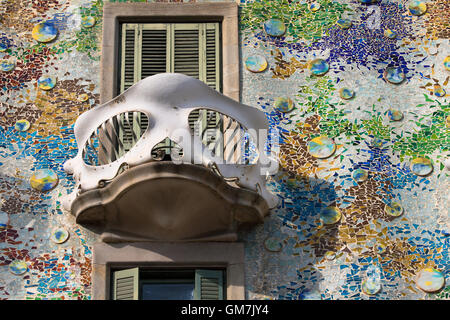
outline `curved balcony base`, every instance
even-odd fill
[[[101,239],[105,242],[168,241],[237,241],[237,231],[240,226],[261,223],[270,210],[266,202],[256,191],[231,186],[223,179],[205,167],[189,164],[175,164],[171,162],[149,162],[129,169],[118,176],[104,188],[87,191],[79,195],[72,203],[71,211],[78,223],[95,232],[101,234]]]

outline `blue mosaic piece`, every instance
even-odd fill
[[[348,88],[342,88],[339,90],[339,94],[341,98],[345,100],[349,100],[353,98],[354,96],[354,91]]]
[[[398,84],[402,83],[405,79],[405,75],[401,67],[387,67],[384,72],[383,76],[385,80],[393,84]]]
[[[368,179],[368,172],[366,170],[362,169],[357,169],[353,172],[352,176],[354,180],[358,182],[362,182]]]
[[[248,57],[245,61],[245,66],[249,71],[254,72],[256,73],[265,71],[268,65],[267,61],[264,56],[257,55],[256,55]]]
[[[433,166],[431,160],[427,158],[419,157],[420,158],[416,158],[411,161],[411,171],[417,175],[420,176],[426,176],[430,174],[433,170]]]
[[[403,118],[403,114],[402,112],[398,110],[390,109],[388,112],[389,119],[392,121],[401,121]]]
[[[390,202],[390,203],[385,205],[385,210],[386,214],[392,217],[398,217],[403,214],[403,207],[397,202]]]
[[[327,137],[323,136],[319,136],[312,139],[308,144],[308,152],[314,157],[322,159],[323,158],[327,158],[333,155],[336,149],[336,146],[333,140]]]
[[[26,131],[30,128],[30,124],[28,120],[24,119],[19,119],[21,120],[16,121],[15,125],[15,129],[22,132]]]
[[[276,19],[268,19],[264,24],[264,29],[265,31],[268,35],[276,37],[284,35],[286,31],[286,27],[284,23],[280,20]]]
[[[9,264],[9,268],[10,272],[16,275],[21,275],[28,271],[28,267],[25,261],[19,260],[15,260]]]
[[[90,28],[94,26],[96,22],[95,18],[91,16],[84,16],[81,21],[81,25],[85,28]]]
[[[272,237],[268,237],[264,242],[264,245],[265,249],[271,252],[278,252],[282,250],[283,244],[281,240],[277,238]]]
[[[40,169],[33,173],[33,174],[30,179],[30,183],[32,187],[33,188],[39,191],[44,192],[48,191],[54,188],[58,183],[58,177],[56,173],[52,170],[50,169]]]
[[[348,19],[339,19],[337,22],[337,24],[340,28],[345,30],[350,28],[352,25],[352,21]]]
[[[32,36],[36,41],[45,43],[51,41],[55,39],[58,33],[58,31],[54,24],[49,22],[43,22],[34,26],[33,30],[32,31]]]
[[[329,65],[328,64],[325,60],[321,59],[313,59],[309,64],[309,68],[311,72],[311,74],[318,76],[321,76],[327,73],[329,69]]]
[[[341,218],[341,212],[339,208],[333,206],[329,206],[321,210],[320,217],[320,218],[324,224],[328,225],[338,223]]]
[[[0,60],[0,71],[7,72],[14,70],[15,66],[15,63],[9,60]]]
[[[409,11],[412,15],[419,16],[420,16],[426,13],[427,9],[427,6],[425,2],[421,1],[413,0],[408,4]]]

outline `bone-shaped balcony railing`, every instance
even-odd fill
[[[224,163],[235,164],[249,164],[256,157],[255,150],[250,149],[250,145],[251,136],[249,136],[239,122],[219,113],[200,108],[196,110],[189,115],[189,126],[191,130],[191,134],[199,137],[205,147],[206,147],[216,156],[221,157]],[[86,142],[83,148],[83,156],[84,162],[88,165],[95,166],[108,164],[118,159],[131,149],[138,141],[148,126],[148,119],[145,113],[137,112],[126,112],[114,116],[103,123],[94,131]],[[153,159],[158,159],[158,155],[157,151],[162,151],[166,154],[170,155],[173,151],[182,153],[180,146],[175,145],[169,141],[165,141],[155,146],[152,151]]]
[[[78,147],[78,154],[64,164],[65,171],[73,175],[76,182],[76,189],[64,205],[67,210],[78,194],[104,186],[106,181],[110,181],[127,167],[134,167],[148,162],[161,160],[156,151],[172,148],[178,152],[171,152],[172,160],[181,163],[192,163],[212,169],[225,179],[234,181],[241,187],[253,190],[261,195],[272,209],[276,204],[278,199],[266,189],[266,176],[273,173],[274,167],[278,168],[277,160],[265,155],[263,149],[267,142],[268,123],[264,113],[254,108],[239,103],[215,91],[199,80],[180,74],[164,73],[143,79],[112,100],[83,113],[76,121],[74,129]],[[170,140],[172,145],[161,144]],[[265,130],[265,134],[259,133]]]

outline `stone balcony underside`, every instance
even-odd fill
[[[130,168],[116,177],[106,187],[83,192],[72,203],[71,211],[78,223],[97,233],[101,233],[102,240],[106,242],[151,241],[236,241],[238,227],[260,223],[269,212],[268,204],[256,191],[232,186],[209,169],[198,165],[186,164],[178,164],[168,161],[162,162],[149,162]]]

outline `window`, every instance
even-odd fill
[[[202,242],[196,243],[192,242],[186,243],[148,242],[126,243],[109,243],[99,242],[93,245],[92,296],[94,300],[114,299],[114,277],[121,282],[128,281],[128,287],[133,287],[133,298],[140,296],[134,288],[139,288],[139,279],[144,282],[140,284],[150,283],[155,280],[166,279],[162,282],[167,284],[171,280],[183,279],[180,283],[186,282],[195,283],[195,279],[220,278],[218,274],[211,276],[206,273],[220,271],[222,275],[222,280],[216,283],[222,283],[222,298],[228,300],[245,299],[244,280],[244,243],[232,242]],[[195,289],[200,288],[196,284]]]
[[[159,73],[182,73],[200,80],[216,90],[221,91],[220,44],[220,22],[207,22],[205,23],[121,23],[120,77],[118,86],[121,93],[140,80]],[[215,141],[221,141],[220,135],[223,129],[221,116],[215,112],[204,110],[196,110],[189,115],[189,124],[193,133],[198,135],[202,134],[205,145],[211,145],[210,148],[216,148],[216,153],[221,153],[224,144],[216,144]],[[119,156],[130,150],[134,143],[133,134],[139,139],[148,124],[148,117],[141,117],[140,113],[129,113],[127,121],[121,120],[124,125],[117,128],[118,136],[124,147],[119,152]],[[158,157],[158,151],[169,159],[175,146],[169,138],[154,147],[153,154],[154,158]],[[181,154],[181,150],[176,150]]]
[[[115,300],[222,300],[224,296],[223,292],[224,284],[224,270],[204,269],[178,270],[159,270],[143,268],[139,268],[126,269],[113,272],[112,294],[111,298]]]
[[[178,72],[197,77],[230,98],[239,101],[239,60],[238,7],[236,3],[228,2],[192,3],[115,3],[105,2],[103,8],[103,22],[100,101],[104,103],[112,99],[135,82],[154,73],[167,72]],[[109,127],[100,137],[101,144],[105,140],[104,135],[119,139],[114,146],[106,146],[99,150],[99,164],[110,163],[125,153],[142,133],[148,118],[129,114],[125,122],[121,119],[112,124],[114,128]],[[227,139],[223,133],[223,127],[235,130],[236,124],[228,119],[222,119],[213,112],[202,111],[198,114],[192,114],[189,125],[194,128],[194,122],[199,120],[201,133],[197,131],[193,134],[202,134],[202,142],[214,150],[215,154],[235,158],[235,154],[226,149]],[[158,146],[164,150],[173,150],[173,143],[167,140]],[[117,128],[117,122],[129,123],[122,128]],[[194,53],[198,45],[198,56]]]
[[[220,56],[220,23],[121,23],[121,63],[120,92],[124,91],[133,84],[142,79],[159,73],[170,72],[182,73],[201,80],[216,90],[221,91]]]

